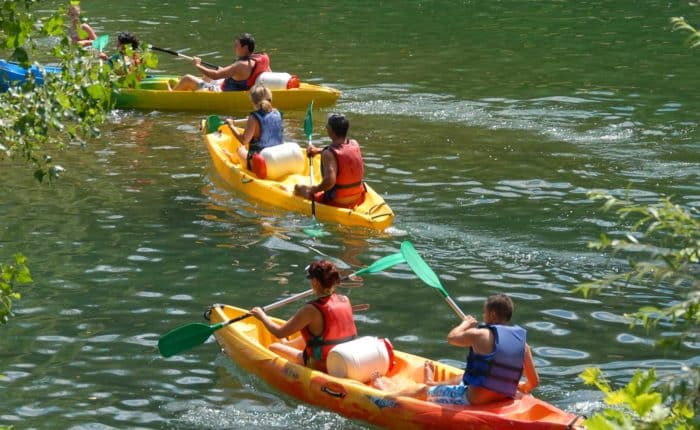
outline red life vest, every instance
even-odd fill
[[[270,72],[270,61],[269,56],[265,53],[252,53],[249,58],[256,62],[247,81],[248,88],[254,86],[258,76],[264,72]]]
[[[349,299],[345,296],[333,293],[329,296],[324,297],[308,302],[314,306],[322,313],[324,328],[321,336],[315,336],[306,327],[300,331],[306,343],[303,355],[305,365],[324,372],[327,372],[326,361],[328,353],[335,345],[352,340],[357,336],[357,331],[352,314],[352,308]]]
[[[324,148],[331,150],[336,157],[337,169],[335,185],[329,190],[324,193],[324,200],[330,204],[334,204],[335,200],[342,200],[346,201],[353,196],[357,197],[353,205],[359,204],[363,199],[365,191],[365,187],[363,183],[364,171],[364,165],[359,144],[355,139],[347,139],[342,145],[338,146],[331,145]],[[346,204],[341,202],[341,206],[346,206]]]

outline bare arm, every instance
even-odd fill
[[[526,343],[525,347],[524,366],[524,373],[527,379],[526,381],[519,383],[518,387],[519,391],[525,393],[529,393],[535,388],[539,385],[540,380],[537,372],[535,366],[530,347]]]
[[[337,162],[335,156],[331,150],[321,152],[323,168],[323,177],[321,182],[315,186],[313,192],[326,191],[330,189],[335,185],[337,173]]]
[[[467,314],[467,317],[457,326],[452,329],[448,335],[448,343],[455,346],[464,347],[469,347],[474,344],[476,331],[477,321],[473,316]]]
[[[317,311],[313,306],[307,304],[297,311],[298,312],[284,324],[280,325],[270,319],[260,307],[253,308],[250,312],[253,316],[261,321],[268,331],[276,337],[279,338],[283,338],[302,330],[302,329],[310,324],[314,316],[313,312]]]
[[[247,64],[240,61],[237,61],[225,67],[221,67],[215,70],[206,67],[201,64],[201,58],[197,57],[193,57],[194,66],[205,76],[211,79],[222,79],[230,77],[239,80],[245,79],[249,73],[250,69]]]
[[[322,156],[323,170],[323,177],[321,182],[315,186],[303,185],[299,184],[295,185],[294,194],[301,196],[308,199],[312,198],[314,194],[320,191],[325,191],[331,189],[335,184],[337,172],[337,162],[332,151],[322,151],[321,149],[311,146],[307,150],[307,154],[321,152]]]
[[[239,141],[242,145],[247,146],[252,140],[255,136],[259,126],[258,122],[253,115],[248,115],[247,122],[243,134],[238,133],[237,129],[234,125],[234,119],[227,119],[226,121],[233,134]]]
[[[91,41],[96,39],[97,37],[96,33],[90,25],[86,23],[82,23],[81,25],[81,29],[85,31],[87,34],[87,39],[91,40]]]

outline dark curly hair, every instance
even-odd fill
[[[117,37],[119,45],[125,45],[130,44],[134,50],[138,49],[139,45],[139,39],[133,34],[129,32],[120,32]]]
[[[340,282],[340,274],[336,266],[327,260],[313,261],[307,268],[307,278],[312,279],[317,279],[321,284],[324,289],[330,289]]]

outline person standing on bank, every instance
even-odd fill
[[[330,114],[326,126],[328,135],[331,140],[331,144],[323,148],[319,148],[310,144],[307,148],[307,154],[310,158],[321,153],[321,165],[322,181],[318,184],[313,186],[297,184],[294,193],[305,198],[333,206],[352,208],[360,204],[364,201],[366,189],[363,182],[364,172],[364,164],[359,144],[356,140],[346,138],[349,127],[349,121],[343,114]]]

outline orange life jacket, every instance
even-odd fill
[[[351,305],[349,299],[345,296],[333,293],[329,296],[324,297],[308,302],[314,306],[322,313],[324,328],[321,336],[315,336],[306,327],[300,331],[306,343],[303,355],[305,365],[324,372],[327,372],[326,361],[328,353],[335,345],[352,340],[357,336],[357,330],[353,318]]]
[[[364,171],[364,165],[359,144],[355,139],[347,139],[342,145],[338,146],[330,145],[323,150],[331,150],[336,157],[337,169],[335,185],[324,193],[323,201],[332,205],[337,201],[341,201],[341,204],[335,204],[341,206],[347,206],[346,202],[353,196],[357,197],[351,206],[358,204],[362,201],[366,190],[363,183]],[[323,164],[321,167],[323,173]]]
[[[270,61],[269,56],[265,53],[253,53],[249,58],[256,62],[247,81],[248,88],[254,86],[258,76],[264,72],[270,72]]]

